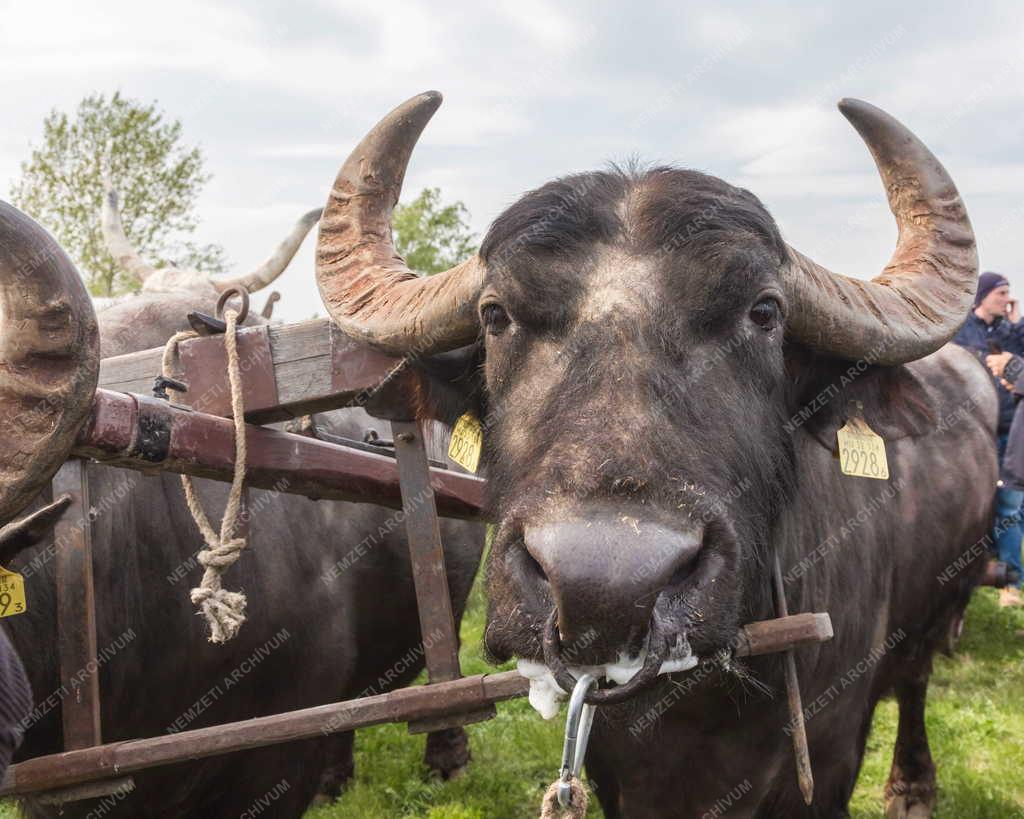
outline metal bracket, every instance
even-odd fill
[[[153,397],[169,402],[170,397],[167,391],[169,388],[181,393],[186,393],[188,389],[187,383],[161,375],[159,375],[154,380]]]

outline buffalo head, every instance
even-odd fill
[[[327,307],[343,330],[393,353],[422,355],[465,347],[471,370],[459,380],[464,405],[476,406],[486,423],[490,513],[497,526],[488,568],[490,607],[486,643],[495,658],[568,659],[573,665],[643,665],[643,678],[726,646],[744,619],[769,616],[770,528],[780,506],[792,498],[797,454],[788,419],[831,366],[850,361],[892,366],[928,355],[950,339],[969,307],[976,275],[975,237],[954,184],[930,151],[898,121],[867,103],[845,99],[839,106],[873,153],[900,231],[897,247],[884,272],[869,282],[832,274],[786,244],[770,214],[754,195],[710,175],[670,167],[616,169],[561,178],[525,195],[492,224],[478,256],[441,275],[421,279],[408,270],[391,243],[389,220],[415,140],[441,100],[430,92],[406,102],[377,125],[353,152],[336,179],[321,222],[317,258],[319,285]],[[423,411],[437,413],[442,402],[426,400]]]
[[[252,293],[267,287],[283,273],[301,245],[304,238],[320,218],[321,209],[311,210],[302,216],[272,255],[250,274],[229,278],[217,278],[197,270],[170,266],[156,267],[145,261],[127,237],[122,224],[118,194],[106,179],[101,216],[104,240],[109,252],[121,268],[142,285],[138,294],[116,299],[101,308],[99,316],[103,357],[162,346],[175,332],[187,329],[186,314],[196,309],[212,314],[219,296],[227,290],[241,287]]]

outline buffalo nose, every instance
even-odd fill
[[[546,577],[557,614],[563,651],[574,645],[586,647],[587,656],[604,655],[595,661],[616,660],[618,651],[636,651],[647,630],[655,601],[661,592],[680,583],[692,571],[701,547],[701,529],[681,530],[660,521],[635,517],[623,512],[599,512],[571,518],[526,525],[523,530],[526,549]]]

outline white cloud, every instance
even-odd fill
[[[469,206],[478,232],[519,193],[560,174],[636,154],[645,159],[673,158],[752,189],[769,206],[791,239],[828,255],[823,260],[841,270],[877,271],[887,258],[896,235],[870,155],[833,105],[840,96],[858,96],[885,107],[922,135],[952,172],[970,208],[984,256],[995,266],[1024,268],[1018,223],[999,227],[1024,198],[1024,166],[1018,150],[1024,129],[1024,60],[1018,56],[1024,30],[1016,3],[995,3],[970,15],[936,0],[926,16],[910,6],[877,6],[885,15],[835,2],[770,8],[747,3],[734,8],[664,2],[626,7],[611,2],[524,0],[493,10],[466,2],[323,0],[284,7],[184,0],[171,5],[119,0],[94,5],[58,0],[43,4],[0,0],[0,93],[4,101],[4,128],[0,138],[0,196],[52,106],[69,111],[87,93],[118,90],[145,101],[156,99],[169,116],[183,120],[186,140],[203,144],[214,179],[202,197],[200,240],[222,242],[240,272],[258,263],[300,212],[321,202],[346,152],[383,113],[415,93],[434,87],[445,93],[446,102],[426,131],[408,174],[407,191],[434,184]],[[305,318],[318,308],[310,239],[282,282],[289,295],[279,307],[287,318]]]

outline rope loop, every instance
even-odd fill
[[[243,593],[224,590],[221,575],[235,563],[248,544],[246,538],[236,534],[241,513],[247,455],[242,384],[237,340],[238,312],[230,308],[223,314],[226,323],[225,344],[227,355],[235,444],[235,458],[233,478],[219,532],[214,529],[202,506],[191,477],[187,475],[180,476],[187,505],[204,539],[205,547],[196,557],[205,570],[199,586],[191,590],[189,597],[209,626],[211,643],[223,643],[233,638],[245,620],[246,597]],[[173,362],[179,342],[199,336],[189,330],[172,335],[165,346],[162,363],[163,375],[168,378],[172,377]]]

